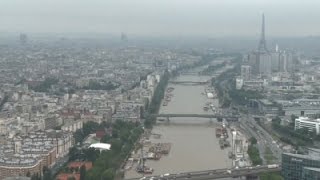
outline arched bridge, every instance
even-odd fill
[[[150,180],[180,180],[178,179],[185,180],[185,179],[192,180],[207,180],[224,178],[248,176],[256,175],[260,173],[273,172],[277,172],[281,171],[281,166],[279,165],[270,165],[272,166],[271,168],[269,164],[264,166],[254,167],[246,167],[230,169],[219,169],[203,171],[188,172],[173,174],[166,174],[154,176],[149,176],[142,178],[135,178],[131,180],[143,180],[141,179]]]
[[[239,118],[239,116],[233,115],[214,114],[151,114],[152,117],[162,117],[166,118],[175,117],[192,117],[209,118],[233,118],[231,119],[237,118],[235,119]]]

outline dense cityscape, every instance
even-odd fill
[[[223,38],[204,39],[177,37],[179,38],[163,38],[131,36],[124,32],[118,32],[117,36],[106,37],[94,36],[89,37],[30,33],[0,33],[0,180],[173,180],[186,179],[193,180],[230,179],[265,180],[320,180],[320,58],[319,49],[313,43],[319,44],[319,37],[310,37],[298,39],[283,39],[274,37],[269,42],[268,29],[268,16],[262,13],[256,28],[259,34],[252,43],[243,40]]]

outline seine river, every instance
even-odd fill
[[[154,169],[153,175],[158,175],[166,173],[175,173],[193,171],[197,171],[222,168],[228,168],[232,166],[232,162],[228,157],[228,152],[232,149],[228,148],[221,151],[218,140],[215,136],[215,128],[217,125],[216,119],[200,118],[170,118],[170,123],[157,124],[151,132],[162,135],[160,139],[155,139],[151,137],[151,142],[165,142],[172,143],[171,151],[168,155],[162,156],[160,160],[156,161],[151,160],[147,160],[146,165]],[[169,84],[168,87],[174,87],[173,95],[174,94],[167,106],[161,106],[160,113],[194,114],[212,113],[212,111],[204,111],[203,108],[207,102],[214,103],[214,106],[218,107],[218,99],[208,99],[204,93],[206,86],[202,85],[191,86],[189,85],[177,85]],[[187,75],[182,75],[177,78],[178,81],[187,81],[200,80],[207,80],[211,77]],[[141,174],[137,174],[133,169],[126,173],[126,178],[141,177]]]

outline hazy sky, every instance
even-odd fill
[[[0,0],[0,32],[46,32],[62,33],[66,32],[111,33],[120,34],[120,32],[126,32],[127,34],[148,35],[197,35],[214,37],[227,36],[259,36],[261,20],[261,12],[264,12],[266,17],[266,32],[267,36],[293,36],[320,35],[320,0]]]

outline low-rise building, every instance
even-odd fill
[[[0,161],[0,180],[3,180],[4,178],[11,177],[19,175],[26,175],[29,171],[30,173],[31,174],[40,174],[42,170],[43,165],[42,164],[42,159],[36,159],[31,157],[27,158],[23,158],[19,157],[20,158],[9,157],[5,157],[7,158],[1,158]]]
[[[281,105],[285,115],[307,116],[309,116],[307,117],[316,115],[320,113],[320,99],[295,99],[290,101],[288,100],[276,100],[277,103]]]
[[[72,132],[76,132],[78,129],[82,129],[83,125],[83,121],[80,120],[76,121],[71,119],[70,121],[70,119],[66,119],[63,126],[62,125],[61,130],[66,131]]]
[[[308,117],[300,117],[295,119],[295,130],[305,128],[307,128],[309,131],[316,132],[316,134],[320,134],[320,119],[312,119]]]
[[[264,114],[269,115],[277,115],[279,112],[279,106],[274,102],[269,101],[271,100],[265,99],[260,99],[262,100],[258,100],[258,103],[259,111]]]
[[[0,180],[9,177],[20,175],[24,176],[28,173],[33,174],[42,174],[42,168],[46,166],[49,168],[53,166],[56,162],[57,158],[65,156],[69,152],[69,148],[73,146],[73,140],[72,133],[67,132],[50,130],[51,131],[38,131],[29,133],[23,136],[15,136],[12,138],[8,138],[4,144],[0,146]]]

